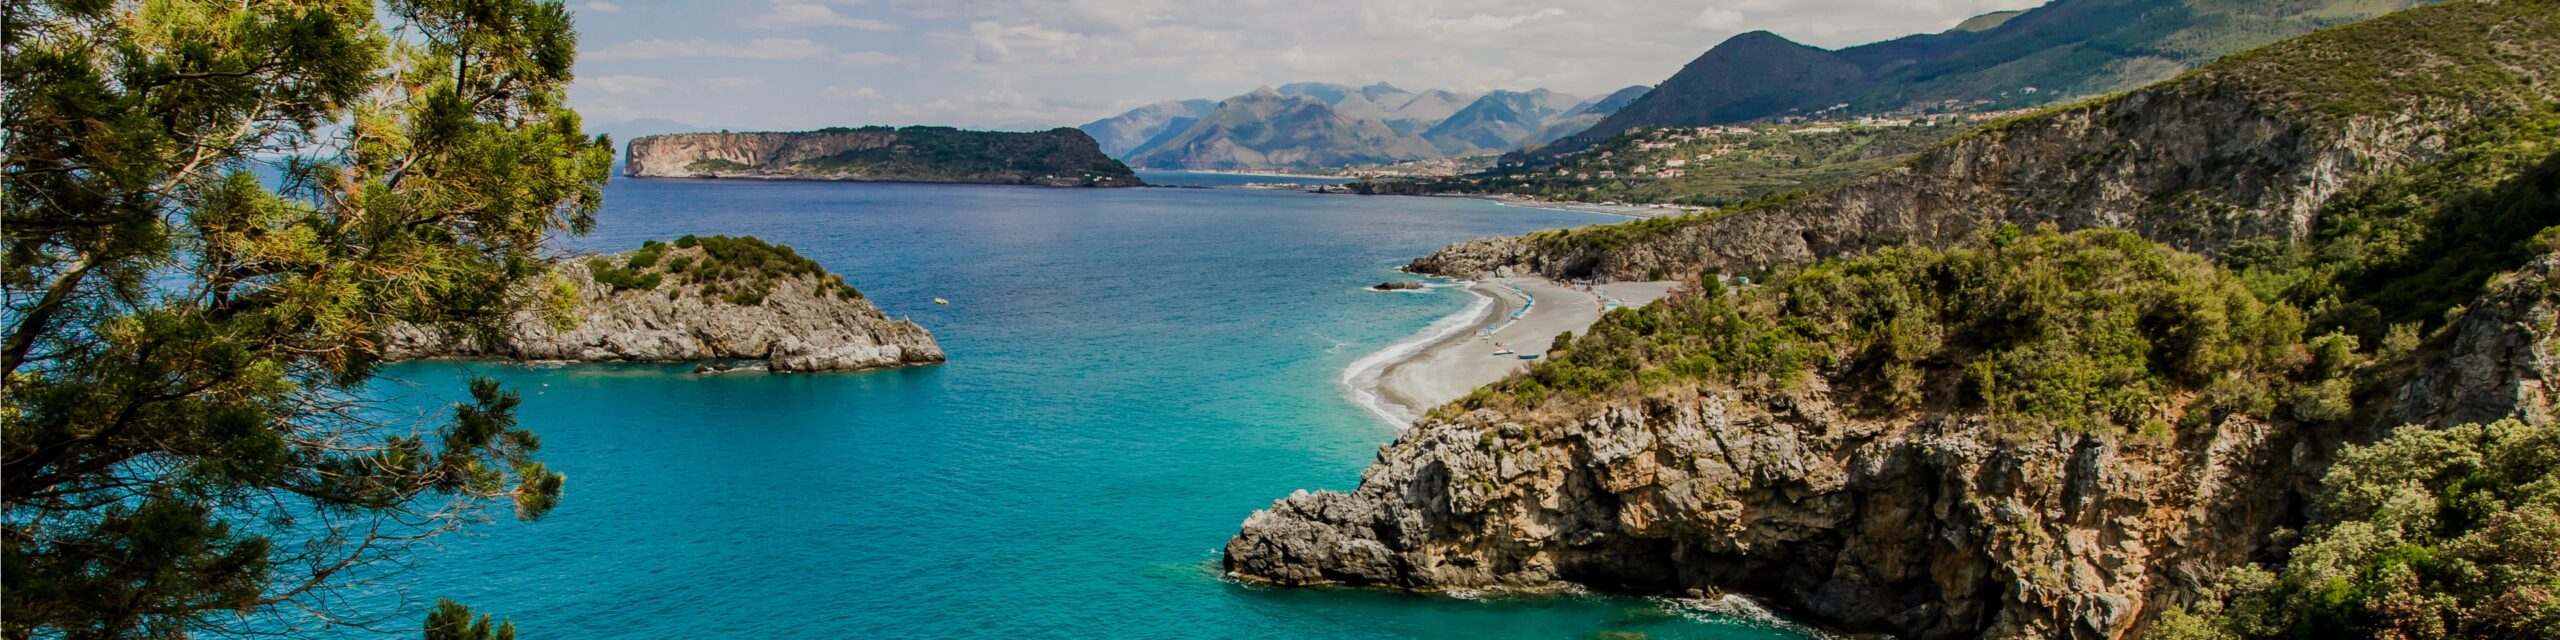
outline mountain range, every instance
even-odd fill
[[[2419,4],[2424,0],[2288,0],[2273,2],[2226,0],[2057,0],[2030,10],[1984,14],[1946,31],[1832,50],[1805,45],[1763,30],[1737,35],[1707,51],[1648,94],[1583,131],[1531,153],[1527,159],[1544,159],[1586,148],[1615,134],[1638,128],[1709,126],[1828,111],[1835,115],[1877,114],[1956,102],[2006,108],[2032,106],[2127,89],[2170,78],[2228,54]]]
[[[1104,151],[1137,167],[1165,169],[1256,169],[1336,167],[1359,164],[1379,164],[1509,151],[1555,140],[1601,120],[1646,92],[1646,87],[1632,87],[1590,99],[1545,89],[1474,94],[1435,89],[1413,92],[1383,82],[1361,87],[1330,83],[1302,82],[1263,88],[1221,101],[1187,100],[1156,103],[1079,127],[1100,142]]]

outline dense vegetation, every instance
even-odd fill
[[[593,280],[613,291],[631,290],[653,291],[671,278],[709,298],[741,306],[761,304],[772,292],[803,277],[817,279],[816,293],[849,300],[862,298],[861,292],[811,259],[801,256],[788,246],[771,244],[752,236],[683,236],[671,243],[649,240],[639,249],[616,256],[594,256],[584,262]],[[689,292],[684,286],[667,290],[669,299],[679,298]]]
[[[1,23],[0,104],[0,299],[6,324],[0,388],[0,638],[174,638],[301,631],[402,613],[362,610],[338,588],[402,561],[408,550],[506,511],[523,520],[541,519],[559,500],[564,478],[535,459],[541,441],[516,421],[519,397],[488,378],[471,381],[468,399],[436,418],[393,416],[370,405],[384,328],[410,322],[493,330],[519,310],[561,311],[536,283],[551,234],[589,230],[610,170],[612,147],[563,106],[577,44],[562,4],[521,0],[167,0],[152,2],[11,2]],[[447,606],[438,620],[468,619],[468,612]]]
[[[2504,421],[2437,430],[2404,428],[2380,443],[2349,449],[2323,478],[2310,525],[2278,572],[2245,565],[2226,573],[2213,600],[2164,615],[2152,637],[2162,640],[2308,639],[2321,638],[2483,639],[2560,637],[2560,424]]]
[[[2010,228],[1983,237],[1979,247],[1947,250],[1902,248],[1780,271],[1764,284],[1729,290],[1716,274],[1703,274],[1689,292],[1646,307],[1613,311],[1584,336],[1564,338],[1554,358],[1460,402],[1458,407],[1521,406],[1677,384],[1715,384],[1779,390],[1806,388],[1818,376],[1843,403],[1876,415],[1931,407],[1976,410],[2017,431],[2156,432],[2178,422],[2208,426],[2234,414],[2328,422],[2348,416],[2352,377],[2366,361],[2352,336],[2306,336],[2302,315],[2288,304],[2263,302],[2234,276],[2198,257],[2162,247],[2120,230],[2026,233]]]
[[[2312,241],[2294,244],[2250,243],[2234,248],[2226,262],[2243,271],[2253,287],[2271,299],[2286,300],[2311,311],[2317,326],[2342,328],[2369,341],[2381,337],[2394,325],[2438,326],[2449,311],[2477,296],[2492,276],[2548,249],[2547,229],[2560,223],[2560,111],[2547,104],[2541,112],[2470,134],[2444,160],[2412,172],[2382,177],[2340,194],[2322,210]]]
[[[911,126],[900,128],[878,127],[825,129],[821,132],[864,132],[890,134],[896,138],[891,145],[855,150],[796,163],[793,168],[822,173],[860,173],[873,175],[973,179],[1006,178],[1028,180],[1048,176],[1079,178],[1090,175],[1102,183],[1136,183],[1135,174],[1125,165],[1104,155],[1085,133],[1070,128],[1034,133],[968,131],[949,127]]]
[[[1364,181],[1350,186],[1355,192],[1378,194],[1480,193],[1531,196],[1549,200],[1581,202],[1669,203],[1690,206],[1729,206],[1784,192],[1830,188],[1863,177],[1961,132],[1970,126],[1950,118],[1932,124],[1886,127],[1857,125],[1761,126],[1748,133],[1692,135],[1689,130],[1634,130],[1614,136],[1587,152],[1536,169],[1516,168],[1474,176],[1387,181]],[[1665,170],[1677,170],[1677,175],[1663,176]]]

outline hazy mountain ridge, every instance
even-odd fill
[[[1438,153],[1420,137],[1399,132],[1376,120],[1349,118],[1333,111],[1323,100],[1309,96],[1288,96],[1267,87],[1220,103],[1218,108],[1183,130],[1126,159],[1133,166],[1157,169],[1210,169],[1229,170],[1341,166],[1353,164],[1389,163],[1440,157]]]
[[[1144,144],[1161,136],[1167,128],[1185,127],[1214,110],[1217,105],[1214,101],[1193,99],[1161,102],[1134,109],[1116,116],[1095,121],[1078,127],[1096,140],[1104,152],[1113,157],[1124,157],[1140,150]]]
[[[1360,87],[1334,83],[1300,82],[1265,88],[1221,102],[1179,101],[1154,104],[1084,125],[1114,156],[1148,168],[1256,169],[1337,167],[1352,164],[1388,163],[1513,150],[1527,144],[1544,143],[1595,122],[1631,101],[1644,88],[1636,87],[1592,100],[1544,89],[1473,94],[1435,89],[1413,92],[1382,82]]]

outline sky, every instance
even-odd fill
[[[1073,126],[1149,103],[1188,98],[1219,99],[1289,82],[1390,83],[1409,90],[1549,89],[1587,96],[1662,80],[1725,37],[1764,29],[1807,44],[1833,48],[1946,29],[1975,14],[2040,5],[2043,0],[725,0],[569,0],[581,37],[571,101],[595,131],[628,135],[687,130],[795,130],[834,126],[933,124],[1014,131]]]

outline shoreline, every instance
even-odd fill
[[[1497,318],[1514,312],[1501,297],[1479,290],[1480,282],[1434,286],[1433,288],[1460,288],[1475,298],[1466,308],[1436,320],[1419,332],[1359,358],[1345,369],[1339,380],[1354,403],[1374,417],[1401,428],[1419,418],[1421,412],[1413,409],[1412,399],[1398,397],[1383,384],[1385,377],[1417,355],[1446,347],[1447,343],[1460,341]]]
[[[1624,305],[1642,306],[1667,295],[1674,282],[1612,283],[1586,289],[1533,277],[1529,278],[1494,278],[1453,285],[1478,298],[1463,310],[1440,319],[1415,334],[1352,362],[1340,378],[1348,397],[1372,415],[1401,430],[1429,411],[1503,379],[1539,360],[1520,359],[1519,354],[1544,355],[1560,331],[1586,332],[1606,311]]]
[[[1301,174],[1246,170],[1179,169],[1149,169],[1150,172],[1174,173],[1190,173],[1250,177],[1338,180],[1351,180],[1352,178],[1336,175]]]

